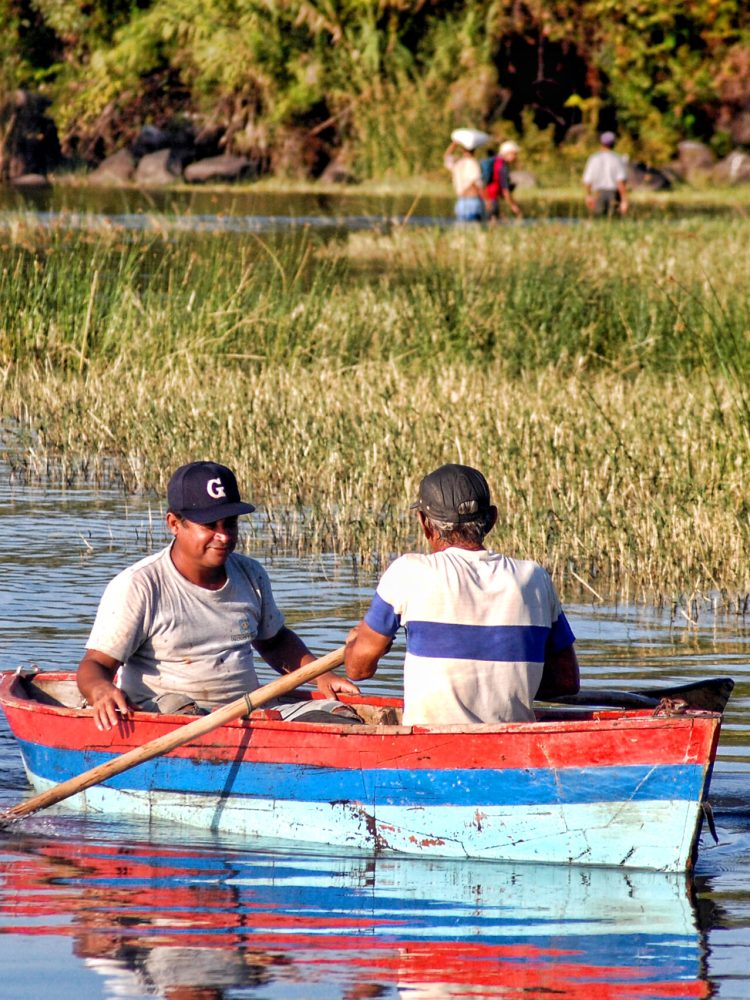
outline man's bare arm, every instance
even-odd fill
[[[253,644],[258,653],[273,669],[282,674],[288,673],[316,659],[301,638],[292,630],[285,626],[275,636],[265,640],[256,639]],[[353,695],[359,694],[359,689],[349,681],[336,675],[331,670],[316,679],[317,688],[327,697],[336,698],[338,694]]]
[[[133,709],[126,696],[114,683],[114,677],[121,663],[100,651],[93,649],[87,649],[79,665],[76,679],[79,689],[94,712],[94,717],[98,730],[109,730],[118,725],[124,716],[129,716]]]
[[[576,653],[572,645],[558,652],[549,654],[545,661],[542,679],[536,697],[542,700],[562,696],[576,694],[580,688],[580,673]]]
[[[360,680],[372,677],[376,671],[378,660],[390,649],[393,639],[375,631],[363,621],[349,631],[346,642],[345,667],[347,676],[355,680]]]

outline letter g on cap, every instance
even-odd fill
[[[217,499],[224,498],[226,495],[225,489],[220,478],[217,477],[208,481],[206,486],[207,492],[212,499]]]

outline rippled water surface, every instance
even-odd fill
[[[413,999],[470,996],[593,998],[719,997],[741,1000],[750,996],[750,740],[746,715],[750,696],[750,622],[710,604],[662,609],[604,606],[566,601],[586,685],[635,688],[730,674],[738,683],[727,710],[711,793],[720,844],[704,833],[695,879],[577,868],[383,858],[292,850],[280,843],[239,843],[190,831],[78,818],[71,814],[38,814],[0,834],[0,997],[167,997],[173,1000],[406,997]],[[35,663],[43,669],[73,669],[80,657],[102,588],[115,572],[166,541],[160,500],[79,489],[42,489],[12,483],[8,468],[0,466],[0,669]],[[340,645],[368,602],[376,579],[346,561],[322,556],[302,560],[274,551],[264,530],[262,508],[248,527],[247,546],[267,565],[279,605],[316,653]],[[28,791],[17,750],[3,718],[0,722],[0,810],[23,798]],[[400,693],[398,647],[367,690]]]

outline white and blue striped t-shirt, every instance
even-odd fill
[[[441,725],[445,724],[526,721],[534,721],[532,703],[541,680],[546,653],[558,652],[571,646],[575,638],[566,619],[552,581],[546,571],[533,561],[519,561],[485,550],[469,550],[453,547],[430,555],[410,554],[400,557],[384,572],[364,621],[375,631],[393,637],[402,625],[406,630],[407,646],[404,667],[404,725]]]

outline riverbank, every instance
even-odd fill
[[[166,186],[142,186],[132,183],[100,186],[91,183],[88,174],[65,174],[52,178],[49,185],[39,188],[17,188],[12,185],[0,186],[0,229],[8,227],[7,213],[76,213],[92,222],[97,214],[117,216],[131,215],[200,216],[207,229],[213,221],[243,216],[254,221],[266,217],[300,218],[325,216],[329,220],[337,219],[344,229],[353,217],[368,217],[373,223],[409,220],[424,225],[444,224],[452,219],[454,198],[447,173],[437,169],[420,177],[374,180],[356,184],[343,184],[264,177],[256,181],[198,185],[175,182]],[[676,220],[699,216],[728,216],[745,219],[750,212],[750,184],[722,185],[696,180],[693,184],[682,183],[667,191],[635,190],[631,195],[630,218],[636,221],[651,219]],[[565,180],[516,189],[515,196],[528,223],[558,219],[586,220],[587,216],[582,188],[576,175]]]
[[[69,232],[20,227],[1,241],[0,310],[6,319],[0,343],[3,416],[15,421],[14,447],[5,449],[17,475],[41,481],[112,483],[161,496],[171,468],[192,458],[214,456],[232,464],[287,549],[348,554],[363,564],[379,566],[416,541],[408,506],[423,472],[444,461],[463,461],[486,469],[500,509],[495,547],[546,563],[564,590],[583,588],[592,597],[688,603],[703,596],[743,611],[750,585],[746,556],[750,516],[745,493],[750,459],[750,361],[745,266],[750,250],[750,224],[695,218],[665,227],[648,222],[612,226],[544,224],[462,232],[454,229],[355,233],[325,241],[303,232],[277,245],[248,237]]]

